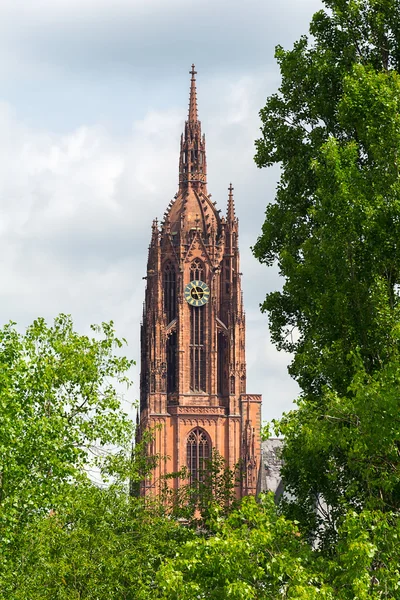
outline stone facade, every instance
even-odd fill
[[[242,483],[237,491],[238,496],[256,493],[260,462],[261,395],[246,394],[245,321],[239,262],[238,227],[231,184],[228,191],[226,216],[221,216],[207,189],[207,169],[205,139],[198,119],[195,72],[192,65],[190,88],[189,113],[181,139],[179,165],[179,190],[169,204],[160,225],[153,221],[147,268],[147,279],[141,335],[141,393],[138,417],[138,440],[145,429],[154,429],[154,438],[149,451],[167,459],[160,460],[152,477],[142,483],[141,494],[157,493],[160,479],[186,465],[195,477],[199,460],[214,447],[232,468],[240,461],[243,471]],[[171,486],[179,486],[179,479],[171,479]],[[197,281],[200,288],[189,283]]]

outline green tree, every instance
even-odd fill
[[[245,498],[241,507],[227,518],[215,521],[213,535],[188,541],[179,551],[176,557],[166,561],[157,576],[159,597],[171,600],[194,600],[200,598],[208,598],[218,600],[229,598],[237,600],[245,599],[290,597],[295,598],[315,598],[316,589],[311,595],[310,577],[315,577],[316,573],[312,574],[312,549],[300,539],[298,530],[294,524],[277,514],[272,497],[265,496],[258,505],[252,497]],[[287,595],[289,581],[293,587],[291,594]],[[333,596],[321,594],[320,598],[330,598]]]
[[[125,486],[115,485],[102,489],[87,482],[70,488],[58,510],[31,520],[20,534],[12,550],[7,570],[0,579],[0,600],[108,600],[112,598],[127,600],[146,600],[153,597],[156,574],[163,560],[175,555],[181,545],[195,535],[191,529],[182,527],[174,520],[165,517],[160,506],[145,506],[141,499],[130,497]]]
[[[53,326],[48,326],[43,319],[36,320],[24,334],[19,333],[13,322],[0,329],[0,550],[4,551],[17,533],[30,519],[59,507],[72,484],[87,480],[89,470],[94,467],[101,470],[107,455],[106,449],[113,446],[126,447],[132,438],[132,423],[122,408],[121,399],[115,387],[116,383],[129,384],[127,373],[132,364],[130,360],[115,353],[124,343],[115,336],[112,323],[103,323],[102,327],[92,327],[98,336],[92,338],[75,332],[70,317],[61,315],[55,319]]]
[[[312,600],[316,599],[335,600],[376,600],[384,598],[393,600],[398,597],[400,581],[398,567],[400,557],[398,539],[400,532],[400,522],[398,514],[364,511],[360,515],[353,511],[348,512],[337,532],[337,542],[328,555],[320,550],[311,547],[294,522],[278,514],[272,495],[261,497],[259,504],[251,497],[245,498],[240,508],[215,524],[214,535],[188,540],[178,551],[174,557],[167,558],[156,577],[157,586],[152,597],[167,600],[196,600],[204,598],[215,600],[230,598],[237,600],[274,600],[281,599]]]
[[[262,233],[253,251],[260,261],[270,265],[276,262],[285,281],[282,291],[269,293],[262,308],[268,310],[273,339],[278,346],[295,354],[290,371],[307,395],[318,395],[325,384],[345,394],[355,372],[349,354],[358,347],[367,372],[378,370],[397,345],[399,265],[399,194],[398,171],[399,125],[400,3],[396,0],[325,0],[326,11],[315,13],[311,25],[312,42],[303,36],[290,52],[277,47],[276,56],[281,70],[282,82],[279,92],[270,97],[261,112],[262,136],[257,142],[256,164],[260,167],[280,163],[282,171],[275,202],[268,206]]]
[[[279,424],[279,430],[285,437],[283,474],[287,483],[287,490],[292,492],[282,502],[286,515],[300,522],[303,530],[316,535],[329,551],[335,541],[338,528],[348,510],[358,511],[363,508],[388,512],[398,510],[400,503],[400,430],[399,407],[400,385],[400,363],[397,359],[387,363],[378,373],[368,374],[358,359],[359,369],[346,395],[341,395],[327,388],[321,396],[320,403],[310,402],[305,398],[300,400],[298,409],[285,415]]]
[[[325,0],[327,10],[314,15],[310,29],[312,41],[304,37],[290,50],[276,49],[283,79],[279,93],[269,98],[261,113],[263,137],[257,141],[256,161],[259,167],[278,162],[283,168],[275,203],[268,205],[263,231],[253,251],[260,261],[270,265],[276,261],[285,280],[282,291],[269,294],[262,308],[269,311],[272,335],[277,346],[295,353],[290,371],[302,388],[299,410],[286,415],[279,429],[285,436],[283,473],[291,496],[286,502],[286,514],[298,519],[306,530],[324,537],[329,549],[347,510],[369,508],[391,511],[399,509],[398,470],[398,442],[400,431],[397,417],[399,381],[400,192],[399,177],[400,124],[400,3],[396,0]]]

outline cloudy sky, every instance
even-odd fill
[[[2,323],[14,319],[22,329],[39,315],[51,321],[59,312],[71,313],[78,331],[87,332],[90,324],[113,319],[118,333],[129,340],[128,355],[139,360],[139,331],[148,243],[152,218],[161,216],[177,189],[179,140],[187,112],[190,63],[195,62],[197,71],[199,115],[207,139],[208,187],[219,207],[225,210],[228,184],[232,181],[240,224],[240,242],[247,323],[248,393],[263,393],[264,419],[275,418],[290,407],[298,389],[285,370],[290,357],[276,351],[270,344],[266,317],[258,309],[266,293],[281,286],[277,273],[258,264],[249,252],[260,231],[266,204],[273,200],[278,169],[258,170],[253,162],[254,144],[259,128],[258,111],[279,85],[279,75],[273,56],[276,43],[289,48],[300,35],[307,32],[311,15],[322,6],[321,0],[201,0],[27,0],[2,0],[0,7],[0,245],[0,313]],[[128,393],[130,401],[139,396],[137,385]],[[138,367],[132,374],[136,383],[140,377]]]

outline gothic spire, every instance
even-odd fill
[[[198,73],[195,70],[195,66],[196,65],[192,64],[192,68],[190,72],[191,76],[191,83],[190,90],[189,105],[188,122],[192,123],[196,122],[198,118],[197,102],[196,83],[195,75]]]
[[[190,188],[206,193],[206,165],[205,138],[201,131],[201,123],[198,119],[196,84],[195,76],[197,73],[193,64],[190,72],[191,76],[188,118],[185,123],[184,133],[181,138],[181,143],[179,167],[179,187],[181,192],[186,191]]]
[[[234,204],[233,191],[234,189],[231,182],[230,185],[228,189],[229,193],[228,197],[227,214],[227,223],[233,223],[235,220],[235,208]]]
[[[193,64],[189,74],[191,74],[188,118],[185,122],[184,131],[181,137],[179,167],[179,188],[174,200],[169,205],[166,212],[164,224],[165,232],[167,224],[172,236],[179,233],[179,237],[174,240],[186,240],[189,232],[200,231],[204,239],[215,239],[220,233],[221,218],[207,191],[207,172],[205,138],[201,130],[201,123],[198,117],[196,90],[195,67]]]

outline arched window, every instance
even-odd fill
[[[163,275],[164,306],[164,309],[166,316],[167,323],[170,323],[176,316],[177,311],[176,292],[176,273],[174,265],[170,262],[167,262],[164,268]]]
[[[189,471],[190,483],[192,483],[204,481],[205,474],[205,470],[207,467],[207,462],[211,454],[211,446],[209,437],[205,431],[200,428],[196,428],[189,433],[187,440],[187,467]]]
[[[206,305],[198,307],[190,306],[191,316],[190,354],[191,368],[191,374],[190,387],[192,391],[197,391],[206,392],[206,358],[205,335],[205,329]]]
[[[190,279],[191,281],[198,280],[204,280],[204,266],[201,260],[200,260],[196,258],[192,261],[190,269]]]
[[[167,365],[167,392],[168,394],[172,393],[176,391],[176,355],[177,337],[176,330],[169,335],[167,339],[166,349]]]
[[[205,305],[197,307],[190,307],[191,313],[190,351],[191,373],[190,387],[192,391],[206,391],[206,334],[205,329],[206,311],[207,307]],[[190,271],[190,277],[191,281],[198,280],[204,280],[204,264],[197,258],[192,261]]]
[[[223,333],[219,331],[217,341],[217,358],[218,362],[217,379],[217,393],[224,396],[227,392],[227,387],[226,382],[227,376],[226,372],[227,354],[227,346],[226,339]]]

